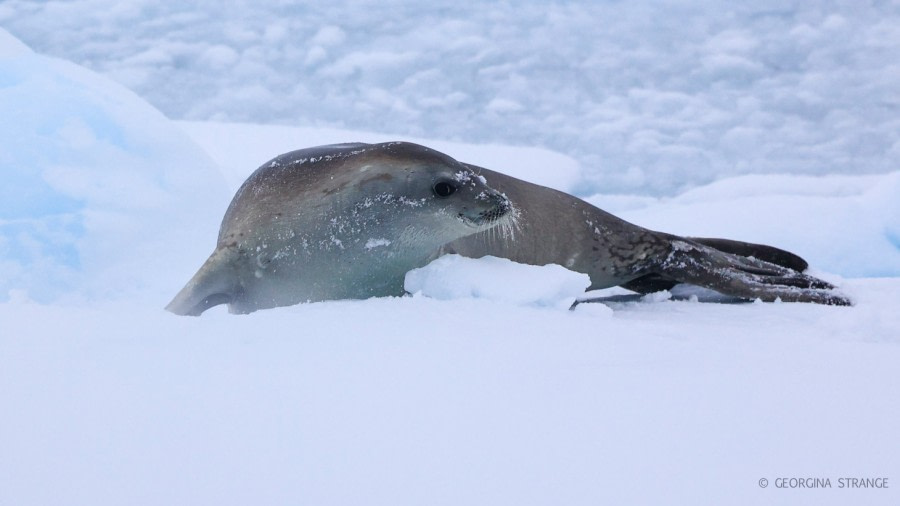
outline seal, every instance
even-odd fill
[[[847,305],[851,302],[828,283],[803,273],[808,265],[801,257],[774,247],[725,239],[681,237],[633,225],[574,196],[460,161],[429,148],[411,143],[396,142],[380,144],[344,144],[317,147],[286,153],[263,165],[241,186],[225,214],[215,251],[166,309],[180,315],[198,315],[210,307],[228,303],[230,312],[239,313],[308,301],[402,295],[405,273],[444,254],[455,253],[474,258],[491,255],[533,265],[558,264],[590,276],[592,290],[620,285],[643,294],[663,290],[680,283],[692,284],[742,299]]]
[[[486,184],[485,179],[453,158],[425,147],[407,143],[362,144],[356,143],[323,146],[295,151],[277,157],[256,170],[239,189],[224,215],[215,251],[165,309],[180,315],[198,315],[214,305],[227,304],[231,313],[248,313],[256,310],[311,301],[402,295],[405,272],[428,263],[439,247],[460,237],[508,223],[515,212],[509,200]]]

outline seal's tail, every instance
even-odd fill
[[[189,316],[198,316],[211,307],[232,302],[236,294],[234,283],[223,271],[232,263],[233,258],[236,254],[234,248],[224,247],[216,250],[207,260],[185,286],[164,309],[178,315]]]

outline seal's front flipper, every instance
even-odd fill
[[[237,254],[234,247],[224,247],[216,250],[208,259],[193,277],[166,307],[165,309],[175,314],[185,316],[198,316],[208,309],[214,306],[233,302],[236,294],[236,287],[233,280],[234,276],[226,275],[233,267],[233,262]]]
[[[853,305],[850,300],[834,290],[834,286],[822,280],[773,263],[727,253],[687,239],[672,239],[672,249],[668,256],[655,270],[655,274],[663,279],[705,287],[727,295],[750,299],[758,299],[769,302],[779,299],[785,302],[807,302],[831,305]]]

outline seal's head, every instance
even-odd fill
[[[401,241],[409,251],[435,248],[451,240],[495,226],[512,215],[513,206],[506,197],[490,187],[487,181],[473,169],[437,151],[413,143],[394,142],[379,144],[344,144],[305,149],[284,154],[263,165],[241,187],[227,211],[220,231],[219,246],[235,245],[249,250],[272,243],[272,238],[320,238],[325,233],[338,239],[344,247],[357,243],[365,244],[373,235]],[[327,240],[321,249],[330,249]]]
[[[377,167],[383,171],[382,180],[386,182],[398,177],[402,179],[400,186],[388,184],[387,192],[403,193],[402,198],[411,200],[439,215],[455,217],[465,228],[443,225],[465,236],[491,227],[512,216],[513,205],[506,196],[491,188],[487,180],[472,167],[461,163],[444,154],[420,145],[402,142],[375,145],[378,155],[373,156],[375,163],[371,166],[366,166],[362,171]]]
[[[345,144],[316,147],[287,153],[264,164],[241,186],[224,216],[216,251],[169,307],[174,313],[199,314],[212,302],[229,302],[232,311],[243,312],[306,301],[402,294],[404,273],[425,264],[444,243],[500,225],[508,226],[515,215],[513,204],[474,169],[430,148],[410,143],[396,142],[379,144]]]

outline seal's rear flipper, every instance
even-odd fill
[[[758,299],[769,302],[779,299],[785,302],[809,302],[830,305],[853,305],[850,300],[836,291],[834,286],[822,280],[773,263],[728,253],[689,240],[673,239],[671,252],[654,273],[662,279],[705,287],[727,295],[749,299]]]
[[[719,238],[704,238],[688,237],[687,239],[730,254],[746,257],[750,257],[800,272],[805,271],[808,267],[808,263],[802,258],[795,254],[785,250],[771,246]]]
[[[177,315],[190,316],[198,316],[208,309],[214,306],[233,302],[236,295],[236,288],[232,276],[225,275],[232,267],[232,263],[237,255],[234,247],[224,247],[216,250],[207,260],[194,276],[166,307],[165,309]]]
[[[782,249],[766,245],[719,238],[706,238],[688,237],[689,240],[729,254],[758,260],[790,269],[794,271],[801,272],[808,268],[808,263],[798,255]],[[652,293],[671,289],[681,282],[658,274],[648,274],[620,286],[642,294]],[[818,287],[823,289],[834,288],[829,285]],[[672,240],[678,240],[677,236],[668,236]],[[793,281],[788,280],[784,281],[788,284]]]

